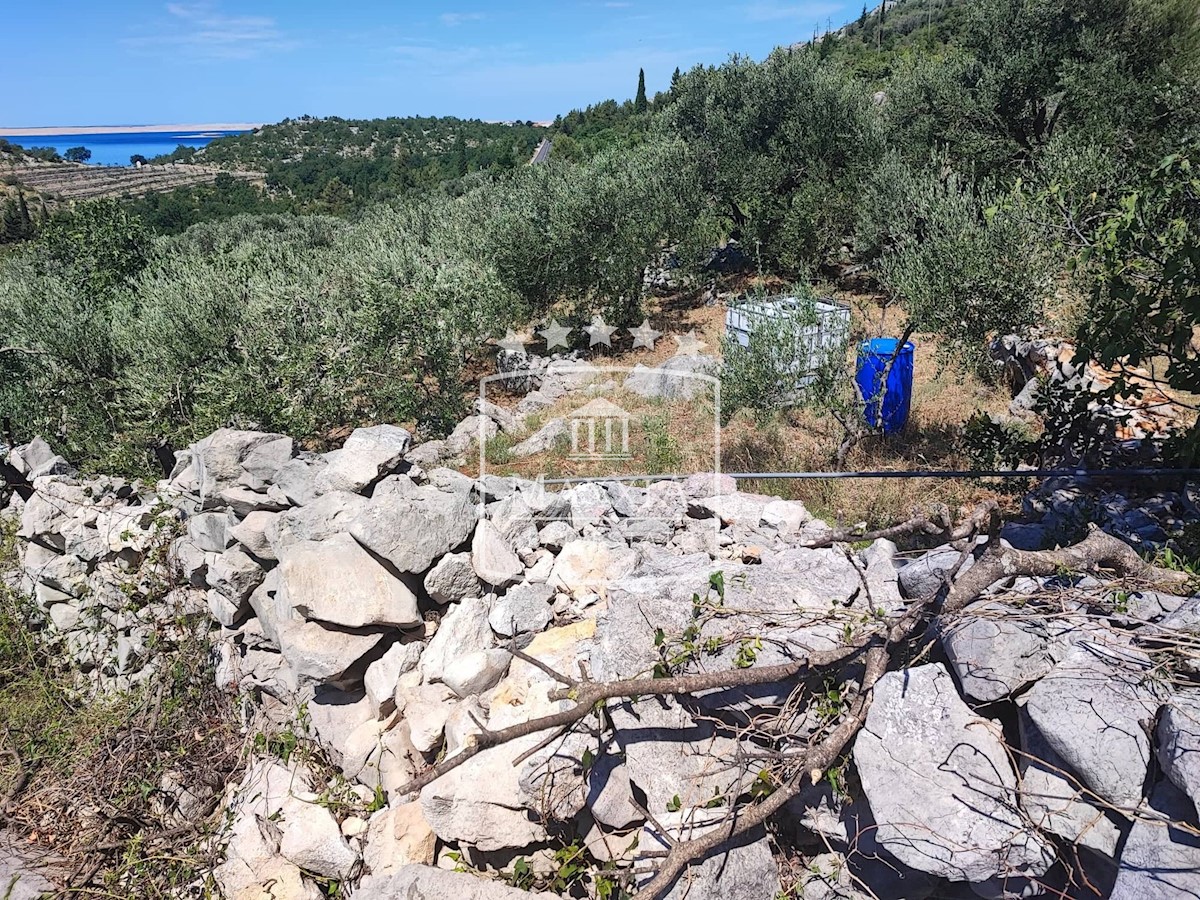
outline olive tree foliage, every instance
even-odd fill
[[[93,457],[108,452],[112,434],[121,427],[113,411],[126,356],[114,336],[114,323],[119,316],[123,296],[145,264],[151,251],[151,238],[138,221],[113,200],[79,206],[55,216],[36,238],[6,260],[0,280],[0,414],[19,424],[23,431],[56,436],[63,448],[79,457]]]
[[[686,257],[699,258],[698,245],[708,245],[696,160],[682,140],[665,135],[630,148],[615,148],[602,152],[583,165],[559,162],[527,167],[509,180],[497,181],[469,195],[440,224],[448,244],[465,256],[486,261],[535,316],[561,301],[590,312],[604,312],[613,324],[628,325],[639,315],[644,270],[656,253],[668,244],[683,245]]]
[[[1016,196],[988,182],[976,184],[937,159],[917,168],[891,155],[864,188],[860,217],[861,245],[877,254],[877,270],[891,297],[901,303],[907,318],[906,333],[929,332],[938,335],[946,358],[986,373],[991,369],[985,364],[987,341],[1000,334],[1021,332],[1046,320],[1046,305],[1053,292],[1052,274],[1059,265],[1039,226],[1032,220]]]
[[[900,61],[886,90],[884,113],[892,145],[917,162],[932,149],[947,153],[958,165],[971,165],[978,177],[1011,176],[1023,166],[1035,165],[1056,138],[1066,136],[1074,143],[1103,146],[1113,158],[1149,169],[1179,137],[1197,124],[1194,96],[1198,26],[1194,0],[980,0],[967,6],[967,24],[956,47],[938,55],[914,54]]]
[[[0,268],[1,411],[22,435],[44,434],[73,460],[114,471],[137,471],[145,466],[147,448],[164,440],[180,446],[222,426],[277,430],[319,442],[336,426],[376,421],[411,422],[433,434],[451,428],[467,411],[466,367],[485,354],[488,340],[566,300],[615,314],[614,324],[628,322],[638,313],[644,267],[668,243],[686,242],[697,221],[698,191],[686,150],[678,140],[664,139],[577,165],[553,164],[482,182],[458,197],[436,192],[373,208],[354,224],[327,217],[245,216],[196,226],[181,236],[154,241],[116,204],[82,204]]]
[[[1082,255],[1085,263],[1093,263],[1096,279],[1087,315],[1080,329],[1080,350],[1100,363],[1121,373],[1120,390],[1136,391],[1146,386],[1146,371],[1153,386],[1194,396],[1200,395],[1200,357],[1196,336],[1200,327],[1200,169],[1200,144],[1166,157],[1139,190],[1128,193],[1097,225],[1092,240]],[[1200,456],[1200,426],[1194,423],[1175,438],[1170,448],[1184,465],[1195,465]],[[1129,371],[1144,366],[1143,374]]]
[[[761,64],[737,55],[718,68],[695,68],[680,79],[662,125],[685,138],[696,157],[704,187],[724,220],[727,234],[758,248],[763,264],[797,272],[835,253],[852,225],[857,187],[881,148],[882,134],[869,92],[843,68],[813,52],[778,50]]]

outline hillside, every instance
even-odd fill
[[[90,166],[81,163],[26,161],[19,162],[0,162],[0,178],[56,201],[65,201],[142,196],[148,193],[167,192],[190,186],[214,183],[221,174],[231,177],[222,170],[205,166],[147,165],[135,167]],[[243,170],[231,176],[250,181],[262,181],[263,174]]]
[[[501,124],[449,118],[395,118],[360,120],[304,117],[262,127],[246,134],[220,138],[195,152],[184,149],[154,162],[176,161],[219,167],[231,171],[248,170],[265,171],[268,187],[285,193],[300,205],[333,199],[358,209],[371,201],[451,182],[473,173],[500,173],[525,164],[545,132],[532,124]]]

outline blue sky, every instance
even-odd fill
[[[673,68],[720,62],[735,51],[761,59],[775,46],[803,40],[831,22],[835,28],[861,11],[842,0],[605,0],[484,2],[313,0],[210,0],[167,2],[160,0],[15,0],[5,12],[8,86],[0,98],[0,126],[264,122],[305,114],[356,117],[417,114],[541,120],[600,99],[632,97],[639,67],[645,67],[650,92],[666,88]]]

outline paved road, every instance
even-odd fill
[[[543,163],[548,159],[553,147],[552,142],[548,139],[543,139],[535,150],[530,162],[530,164],[539,164]]]

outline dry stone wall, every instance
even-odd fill
[[[691,666],[711,671],[785,663],[845,644],[848,634],[934,590],[959,553],[944,547],[905,560],[887,540],[862,549],[805,547],[827,529],[797,502],[743,493],[729,477],[706,475],[641,487],[593,482],[557,493],[518,477],[474,479],[432,463],[403,428],[380,426],[356,430],[341,449],[317,456],[285,436],[222,429],[182,453],[173,475],[153,487],[104,478],[81,479],[39,442],[8,455],[34,485],[32,497],[9,504],[23,545],[19,584],[45,614],[45,637],[64,649],[89,691],[123,691],[153,677],[175,646],[198,635],[210,643],[218,685],[242,698],[248,713],[316,741],[335,774],[299,754],[259,753],[225,801],[229,811],[216,883],[225,897],[317,898],[332,881],[361,897],[500,900],[525,894],[512,885],[553,884],[566,845],[637,884],[674,840],[705,834],[729,811],[722,801],[749,791],[759,771],[753,725],[770,709],[795,749],[821,734],[853,685],[825,685],[831,708],[790,704],[792,681],[674,699],[643,697],[610,702],[604,715],[564,734],[538,732],[486,750],[419,791],[402,792],[414,777],[493,732],[567,707],[549,670],[608,680],[647,675],[662,659],[663,638],[693,632]],[[835,777],[822,777],[768,824],[698,862],[669,895],[773,900],[784,886],[804,897],[1016,897],[1076,891],[1082,880],[1115,897],[1184,897],[1200,892],[1200,844],[1194,836],[1200,792],[1195,640],[1200,627],[1200,600],[1147,593],[1122,596],[1096,580],[1067,577],[1009,581],[932,634],[925,653],[880,680],[864,729]],[[716,571],[724,583],[720,614],[698,616],[696,598],[710,597]],[[592,876],[561,885],[557,895],[596,895],[600,881]],[[807,855],[802,877],[780,847]],[[1153,827],[1159,814],[1176,817],[1179,827]]]

